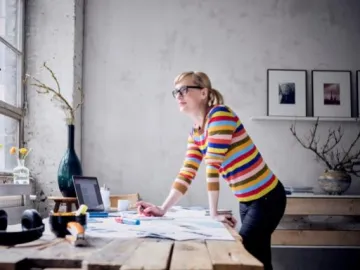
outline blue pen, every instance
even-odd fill
[[[138,219],[133,219],[122,217],[116,217],[115,220],[116,222],[124,224],[133,225],[140,225],[140,220]]]
[[[89,217],[95,217],[102,218],[106,218],[110,215],[106,212],[89,212]]]

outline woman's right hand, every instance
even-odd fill
[[[136,203],[137,210],[140,215],[148,216],[152,216],[159,217],[164,216],[165,212],[165,210],[160,207],[150,203],[142,201],[140,201]]]
[[[237,222],[237,220],[231,215],[226,214],[224,215],[217,215],[213,217],[214,219],[223,223],[227,224],[233,228],[236,226]]]

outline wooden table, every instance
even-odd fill
[[[0,247],[0,269],[4,270],[33,269],[82,269],[86,270],[119,269],[123,270],[126,269],[172,269],[176,270],[197,269],[225,269],[229,270],[234,269],[263,269],[263,265],[245,250],[236,231],[227,226],[227,228],[236,239],[233,241],[204,241],[200,240],[192,241],[176,241],[159,239],[141,238],[121,239],[99,238],[88,238],[90,245],[89,247],[74,247],[65,240],[47,234],[38,240],[33,242],[13,247]]]

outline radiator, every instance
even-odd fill
[[[16,195],[12,196],[1,196],[0,199],[0,208],[4,208],[13,207],[23,206],[24,204],[24,200],[22,195]]]

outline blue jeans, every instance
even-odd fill
[[[278,225],[284,213],[286,205],[286,196],[283,184],[279,181],[277,185],[273,190],[263,197],[253,201],[240,203],[240,215],[242,223],[239,234],[242,236],[245,249],[264,264],[264,270],[272,270],[271,251],[271,235]]]

